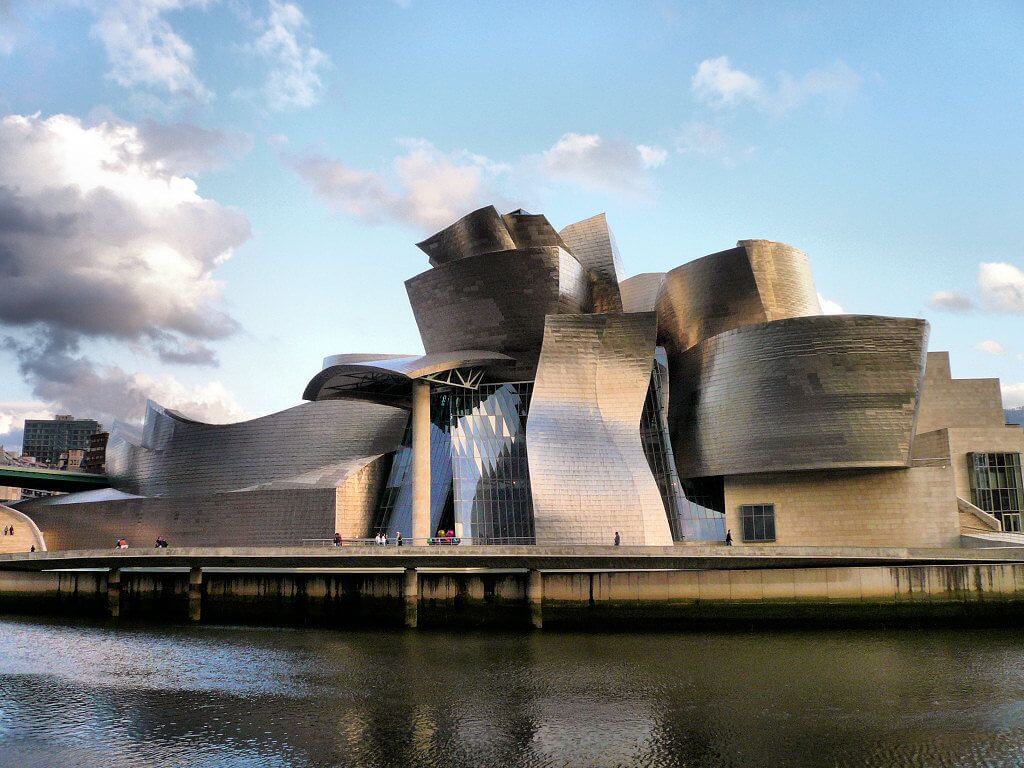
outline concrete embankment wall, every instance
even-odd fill
[[[543,626],[640,629],[736,623],[795,623],[799,624],[945,622],[1024,624],[1024,564],[974,564],[943,566],[892,566],[745,570],[684,571],[543,572]],[[206,573],[202,574],[202,622],[207,623],[310,624],[333,626],[402,626],[404,614],[403,573]],[[420,573],[419,578],[419,626],[530,626],[526,573]],[[109,610],[106,572],[20,572],[0,571],[0,613],[37,613],[104,616]],[[187,573],[121,572],[120,617],[178,622],[188,618],[189,578]]]

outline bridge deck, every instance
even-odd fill
[[[780,568],[808,568],[892,565],[939,565],[1024,562],[1024,547],[980,549],[908,549],[902,548],[703,546],[670,547],[530,546],[375,547],[193,548],[82,550],[7,554],[0,555],[0,570],[50,570],[55,569],[201,567],[205,568],[280,569],[308,568],[367,569],[388,568],[590,570],[694,569],[701,570]]]
[[[46,490],[64,492],[84,491],[109,487],[110,483],[106,475],[46,468],[9,466],[0,466],[0,486],[4,486],[37,490]]]

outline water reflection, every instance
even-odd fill
[[[0,766],[547,766],[948,765],[953,766],[1024,765],[1024,648],[1012,631],[717,633],[618,635],[527,634],[350,633],[298,629],[121,627],[0,620]]]

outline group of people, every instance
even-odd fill
[[[155,543],[155,548],[168,548],[168,542],[162,537],[158,536]]]
[[[15,535],[15,529],[13,525],[5,526],[3,531],[3,535],[6,536],[10,535],[11,536]]]
[[[120,549],[126,549],[129,547],[128,543],[126,539],[122,537],[116,543],[115,548]]]
[[[455,536],[455,530],[450,530],[438,529],[436,536],[428,540],[428,544],[433,545],[445,544],[452,545],[456,545],[461,543],[461,539]]]
[[[389,538],[386,532],[381,532],[376,535],[374,539],[377,546],[387,546],[390,542]],[[403,546],[404,541],[401,532],[397,531],[395,537],[394,542],[396,546]]]

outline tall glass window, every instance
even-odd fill
[[[449,392],[450,404],[448,427],[451,436],[452,476],[455,530],[458,535],[478,543],[530,544],[534,542],[534,523],[526,448],[526,423],[533,386],[532,381],[483,385],[475,390],[454,388]]]
[[[725,522],[723,513],[698,503],[685,492],[678,476],[666,421],[665,395],[661,377],[667,373],[667,361],[655,363],[641,418],[640,431],[644,452],[665,506],[672,535],[674,540],[709,541],[722,541],[725,536]],[[659,358],[664,358],[663,349],[659,347],[657,353]]]
[[[969,453],[968,458],[971,469],[970,477],[973,503],[981,509],[992,514],[1001,520],[1004,531],[1022,531],[1023,490],[1020,453]]]
[[[773,504],[754,504],[750,505],[739,505],[743,541],[750,542],[770,542],[776,539],[775,527],[775,512]]]

